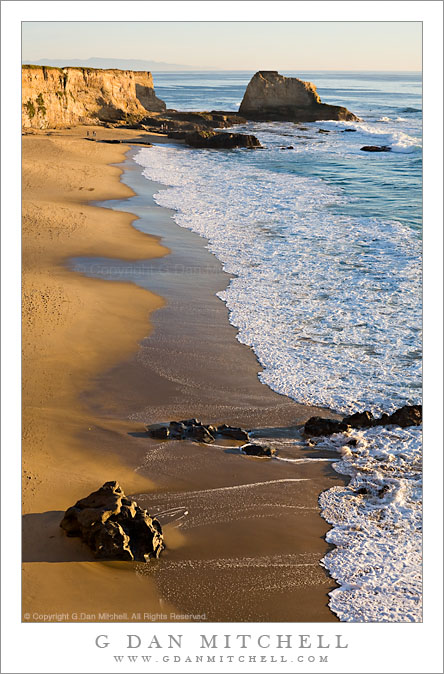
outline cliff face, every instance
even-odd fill
[[[100,121],[113,121],[142,118],[146,115],[147,110],[159,112],[166,109],[165,103],[156,97],[151,73],[115,70],[103,70],[83,68],[60,68],[41,66],[22,66],[22,124],[24,128],[53,128]]]
[[[263,120],[315,121],[320,120],[357,120],[358,118],[344,107],[323,104],[317,92],[314,84],[295,78],[284,77],[275,71],[259,71],[253,77],[248,85],[238,112],[248,119]]]

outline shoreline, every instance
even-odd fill
[[[252,351],[235,340],[236,329],[229,324],[226,306],[214,295],[213,286],[230,277],[216,267],[220,264],[206,249],[204,239],[177,226],[158,205],[150,205],[147,194],[143,195],[125,182],[127,174],[113,167],[118,173],[119,188],[109,207],[95,197],[95,205],[86,207],[99,210],[104,218],[112,210],[130,225],[119,241],[117,254],[99,238],[88,250],[86,259],[94,263],[94,254],[113,261],[111,266],[118,267],[126,257],[121,246],[124,237],[126,245],[128,231],[133,230],[140,241],[149,242],[159,252],[170,251],[167,258],[149,258],[144,244],[135,256],[133,249],[127,260],[139,259],[143,265],[148,259],[151,310],[164,306],[163,312],[151,314],[150,323],[154,328],[146,340],[147,324],[140,317],[140,309],[146,310],[147,295],[133,284],[92,280],[66,269],[66,276],[85,288],[91,283],[95,293],[108,290],[108,301],[114,300],[115,288],[122,287],[122,293],[131,303],[132,315],[128,317],[128,306],[113,307],[122,326],[122,317],[133,331],[140,326],[140,335],[137,344],[126,342],[119,355],[114,344],[112,355],[94,354],[89,376],[80,382],[81,404],[88,412],[79,424],[72,420],[70,430],[74,431],[76,448],[69,447],[70,459],[75,457],[85,471],[84,446],[102,447],[95,452],[99,460],[106,457],[108,472],[103,474],[103,464],[99,464],[103,478],[97,478],[90,490],[95,489],[107,479],[119,479],[127,493],[142,494],[141,503],[151,511],[161,496],[164,511],[177,509],[177,500],[190,501],[199,513],[215,505],[227,507],[227,494],[235,494],[248,510],[252,500],[245,496],[252,484],[270,483],[255,496],[260,511],[238,521],[221,524],[217,512],[212,525],[197,522],[194,527],[186,523],[180,529],[174,519],[164,527],[168,548],[155,568],[146,565],[136,573],[127,573],[126,611],[130,602],[135,606],[142,579],[145,589],[149,584],[155,612],[156,602],[164,601],[179,608],[178,613],[203,613],[199,608],[205,600],[211,608],[211,599],[204,594],[196,604],[194,594],[195,572],[186,574],[177,583],[177,576],[184,564],[198,567],[199,582],[207,581],[213,587],[222,581],[215,571],[214,560],[208,558],[208,548],[213,551],[219,549],[219,561],[225,562],[225,570],[231,577],[234,569],[239,577],[234,584],[240,597],[254,577],[259,585],[263,585],[264,556],[254,539],[265,534],[273,538],[278,530],[281,540],[270,545],[276,568],[274,576],[275,587],[268,603],[256,595],[242,618],[231,597],[226,606],[219,607],[219,616],[209,615],[208,620],[276,620],[324,621],[337,619],[326,607],[328,598],[326,593],[336,585],[319,565],[319,560],[331,547],[322,538],[329,526],[321,518],[317,501],[320,492],[334,484],[343,483],[343,479],[325,463],[290,465],[277,461],[267,462],[234,455],[230,451],[198,446],[183,441],[172,446],[151,441],[142,433],[142,421],[168,420],[178,415],[202,416],[205,420],[256,426],[267,416],[267,426],[282,426],[301,420],[320,410],[299,405],[274,393],[257,379],[257,360]],[[176,270],[172,281],[164,271],[154,270],[166,261],[166,267],[185,264],[187,259],[193,268],[210,264],[213,270],[206,278],[202,289],[202,277],[197,274],[188,278]],[[71,486],[76,495],[71,498],[63,485],[63,501],[56,505],[53,492],[50,506],[33,499],[35,506],[65,509],[76,499],[88,493],[86,485],[77,484]],[[242,554],[234,565],[223,558],[225,546],[234,536],[238,543],[246,536],[249,540],[241,548]],[[110,450],[138,471],[127,478],[126,472],[110,463]],[[129,147],[102,144],[82,143],[96,148],[99,154],[103,148],[111,148],[107,157],[126,154]],[[117,564],[88,562],[99,571],[102,581],[111,566],[116,570]],[[199,306],[199,322],[193,315],[194,324],[184,319],[191,307]],[[264,498],[277,499],[277,508],[270,513],[263,505]],[[239,562],[250,558],[254,562],[248,566],[248,580],[239,569]],[[81,564],[65,562],[65,567],[79,566],[77,571],[83,582],[88,574]],[[69,541],[58,536],[58,554],[65,554]],[[107,600],[121,614],[122,595]],[[204,359],[189,361],[197,342]],[[53,529],[60,512],[47,518],[45,526]],[[290,489],[294,480],[303,480],[299,494]],[[305,533],[296,541],[292,528],[302,527]],[[300,509],[299,518],[286,515],[285,509]],[[315,601],[321,605],[309,609],[313,617],[307,617],[305,609]],[[298,457],[312,458],[312,454],[301,448]],[[141,180],[145,183],[145,192],[153,189],[139,171]],[[180,353],[176,356],[178,337],[178,326],[180,326]],[[291,597],[282,604],[283,589]],[[126,202],[133,215],[123,214]],[[42,567],[38,581],[44,579],[46,571]],[[262,552],[269,552],[268,539]],[[288,557],[297,549],[297,559]],[[94,422],[90,427],[88,415],[92,416]],[[70,552],[80,544],[75,540]],[[295,609],[294,601],[304,603]],[[208,391],[214,389],[214,394],[208,398]],[[302,564],[305,568],[302,572],[296,568]],[[68,577],[65,569],[60,579]],[[67,601],[67,587],[62,590]],[[179,390],[186,382],[185,393]],[[233,371],[227,372],[227,361]],[[143,212],[137,213],[138,202]],[[215,324],[217,329],[217,340],[214,336]],[[152,227],[156,221],[159,231]],[[64,260],[74,257],[68,253]],[[206,500],[210,491],[211,503]],[[109,135],[117,135],[114,128]],[[136,307],[137,294],[141,298]],[[279,481],[279,493],[275,488]],[[201,530],[206,532],[202,540]]]

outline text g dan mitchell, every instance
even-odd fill
[[[201,649],[312,649],[316,650],[335,649],[345,649],[349,647],[341,635],[328,636],[321,634],[312,635],[308,634],[263,634],[259,635],[243,634],[219,634],[207,635],[203,634],[193,637],[193,643],[184,643],[184,635],[178,634],[174,635],[170,634],[158,636],[154,634],[145,635],[127,634],[113,642],[107,634],[100,634],[95,639],[96,648],[104,649],[110,646],[129,649],[178,649],[191,647]]]

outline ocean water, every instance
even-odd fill
[[[345,414],[366,409],[378,413],[421,401],[421,219],[422,215],[421,78],[419,73],[373,73],[301,72],[285,73],[315,82],[323,102],[344,105],[360,117],[360,122],[250,123],[236,130],[256,134],[265,149],[259,150],[211,151],[170,144],[142,150],[135,156],[146,177],[167,186],[154,197],[159,204],[175,210],[176,223],[208,238],[208,246],[234,278],[220,296],[229,309],[230,322],[238,328],[238,340],[253,348],[261,365],[260,380],[274,390],[303,403],[317,404]],[[323,515],[332,527],[326,538],[337,546],[321,561],[340,586],[330,594],[330,607],[342,621],[421,621],[421,428],[403,429],[392,427],[340,434],[312,442],[334,452],[336,470],[350,477],[350,484],[324,492],[319,499]],[[154,73],[156,93],[174,109],[236,110],[252,73],[205,73]],[[391,153],[371,154],[360,151],[362,145],[390,145]]]

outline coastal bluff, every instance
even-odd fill
[[[148,111],[155,112],[163,112],[167,105],[155,95],[151,72],[110,69],[104,70],[80,67],[70,67],[62,68],[33,65],[23,65],[22,70],[22,128],[63,128],[71,125],[104,122],[135,121],[144,117]]]
[[[276,71],[259,71],[253,76],[248,85],[239,109],[239,114],[248,119],[260,121],[292,121],[309,122],[321,120],[336,120],[357,121],[358,117],[344,107],[331,105],[322,103],[314,84],[292,77],[284,77]]]

